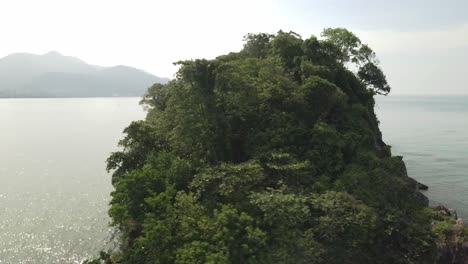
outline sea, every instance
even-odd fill
[[[100,250],[114,249],[118,241],[118,235],[115,229],[109,226],[110,220],[107,213],[112,189],[111,177],[105,170],[105,161],[111,152],[118,150],[117,142],[122,138],[122,130],[134,120],[144,119],[145,114],[139,103],[139,98],[84,98],[80,99],[0,99],[0,263],[30,264],[79,263],[98,254]]]
[[[118,244],[118,232],[111,226],[107,213],[112,189],[111,177],[105,170],[105,161],[111,152],[119,149],[117,143],[123,137],[122,131],[131,121],[144,119],[145,113],[138,103],[139,98],[81,98],[77,99],[0,99],[0,263],[48,263],[80,263],[85,259],[95,257],[100,250],[115,249]],[[376,110],[385,143],[392,146],[392,154],[403,156],[410,176],[430,187],[423,193],[429,197],[432,205],[443,204],[456,210],[461,218],[468,219],[468,120],[468,97],[432,96],[377,96]]]
[[[467,222],[468,218],[468,96],[389,96],[376,96],[376,111],[385,143],[391,146],[392,154],[402,156],[407,168],[409,176],[424,184],[428,185],[429,189],[422,192],[429,198],[431,206],[443,205],[457,211],[458,216]]]

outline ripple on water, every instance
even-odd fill
[[[448,158],[436,158],[435,157],[434,162],[447,163],[454,162],[458,161],[456,159]]]

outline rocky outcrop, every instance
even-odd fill
[[[428,190],[429,188],[428,186],[422,183],[418,182],[417,183],[417,189],[420,190]]]
[[[432,228],[437,237],[436,239],[436,243],[438,251],[438,259],[437,263],[442,264],[468,264],[468,242],[465,242],[468,235],[467,228],[464,224],[463,220],[457,216],[456,212],[443,206],[438,206],[434,208],[436,212],[435,218],[432,223]]]

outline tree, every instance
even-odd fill
[[[244,43],[245,41],[243,52],[248,54],[248,56],[259,58],[265,58],[271,46],[271,41],[274,36],[275,35],[265,33],[261,33],[255,34],[250,33],[245,36],[244,37]]]
[[[339,61],[342,63],[351,62],[358,66],[358,70],[356,74],[367,87],[376,94],[387,95],[391,89],[387,82],[382,70],[378,66],[379,63],[375,54],[369,46],[361,43],[360,39],[351,32],[343,28],[327,28],[322,33],[322,37],[324,37],[326,42],[332,43],[341,50]]]
[[[361,44],[361,40],[351,32],[343,28],[327,28],[323,30],[321,36],[323,37],[329,42],[333,43],[341,51],[341,55],[340,62],[345,63],[343,62],[348,62],[353,59],[358,53],[358,49]]]

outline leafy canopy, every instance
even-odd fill
[[[401,157],[391,157],[389,146],[383,143],[374,109],[374,94],[388,94],[390,89],[371,49],[345,28],[324,29],[321,40],[314,36],[305,39],[293,32],[279,32],[275,34],[247,34],[243,51],[221,56],[213,60],[194,60],[177,62],[180,66],[176,79],[165,85],[157,84],[149,88],[141,103],[149,110],[146,120],[132,123],[125,131],[126,136],[120,143],[124,150],[112,154],[108,160],[108,169],[113,171],[114,190],[109,212],[115,225],[122,230],[122,251],[107,261],[130,263],[430,263],[434,258],[429,218],[423,215],[427,201],[416,189],[416,182],[408,177]]]

